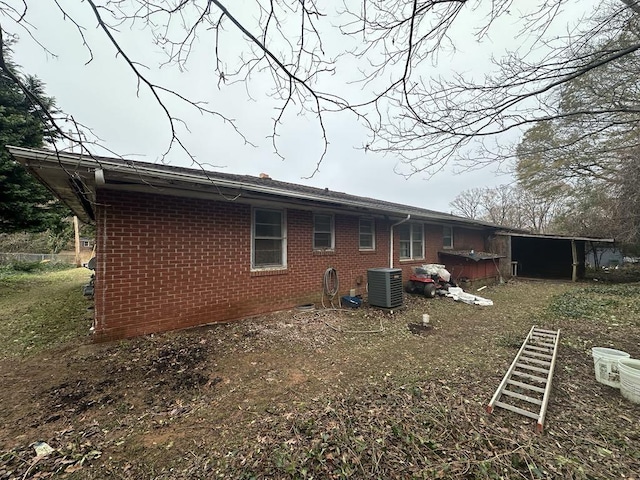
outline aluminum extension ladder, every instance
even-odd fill
[[[530,331],[498,388],[486,408],[488,413],[492,413],[496,406],[537,420],[536,431],[542,432],[551,386],[559,342],[560,330],[554,331],[541,329],[533,326]],[[540,407],[538,413],[531,411],[529,405]],[[507,398],[512,403],[506,403]]]

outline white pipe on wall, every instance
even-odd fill
[[[390,251],[389,260],[390,268],[393,268],[393,246],[394,242],[393,231],[394,227],[406,222],[412,217],[409,213],[406,218],[396,223],[391,225],[390,230]]]

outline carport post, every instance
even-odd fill
[[[572,261],[572,282],[576,282],[577,280],[577,269],[578,265],[577,252],[575,239],[571,239]]]

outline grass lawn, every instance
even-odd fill
[[[495,301],[492,307],[469,306],[444,298],[430,299],[407,295],[406,308],[391,314],[375,309],[282,312],[231,324],[222,324],[108,344],[91,344],[87,334],[90,321],[79,286],[87,281],[87,271],[69,271],[0,277],[0,374],[4,387],[0,394],[0,478],[120,478],[202,479],[209,478],[469,478],[473,479],[600,478],[637,479],[640,471],[640,406],[624,400],[616,389],[596,383],[590,350],[594,346],[618,348],[640,359],[640,284],[605,285],[520,281],[488,288],[480,294]],[[544,434],[534,434],[535,421],[499,409],[489,416],[484,409],[532,325],[561,330],[561,342]],[[423,313],[430,313],[432,329],[412,334],[411,324],[420,323]],[[55,451],[43,459],[35,456],[33,442],[46,442]]]
[[[87,311],[88,303],[81,294],[82,285],[88,283],[90,271],[84,268],[46,269],[32,273],[0,270],[0,359],[26,355],[33,355],[47,349],[81,339],[87,336],[91,321]]]

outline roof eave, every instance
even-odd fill
[[[95,219],[94,213],[92,205],[93,201],[90,191],[80,175],[68,175],[65,171],[63,175],[54,176],[42,175],[43,168],[47,168],[46,165],[36,164],[30,163],[40,159],[36,156],[32,156],[24,157],[21,153],[26,152],[36,153],[29,149],[7,146],[12,158],[24,166],[29,172],[55,196],[68,206],[74,215],[76,215],[83,223],[92,223]]]
[[[210,189],[226,189],[284,199],[292,202],[313,203],[329,206],[336,205],[357,211],[392,217],[406,218],[408,214],[415,220],[472,228],[497,230],[503,227],[438,212],[431,214],[419,211],[420,209],[400,205],[396,208],[380,206],[355,199],[332,198],[265,185],[259,185],[221,178],[211,178],[206,172],[190,173],[182,171],[168,172],[151,164],[144,164],[137,162],[129,164],[103,157],[92,157],[88,155],[60,152],[51,152],[20,147],[6,146],[15,159],[24,165],[46,185],[56,193],[56,185],[52,185],[35,171],[46,166],[67,169],[73,172],[82,172],[86,184],[92,191],[93,197],[97,187],[94,176],[96,170],[101,170],[106,181],[120,181],[125,184],[120,188],[126,189],[126,183],[141,185],[152,185],[153,181],[161,180],[167,183],[163,188],[178,189],[191,185],[197,188],[204,186]],[[70,206],[76,213],[85,209],[82,198],[78,197],[77,202]],[[87,217],[92,217],[92,212],[85,212]]]
[[[608,238],[590,237],[582,236],[560,235],[545,234],[523,233],[507,231],[500,231],[495,233],[498,235],[505,236],[525,237],[546,239],[569,240],[585,241],[607,243],[615,243],[615,238]]]

